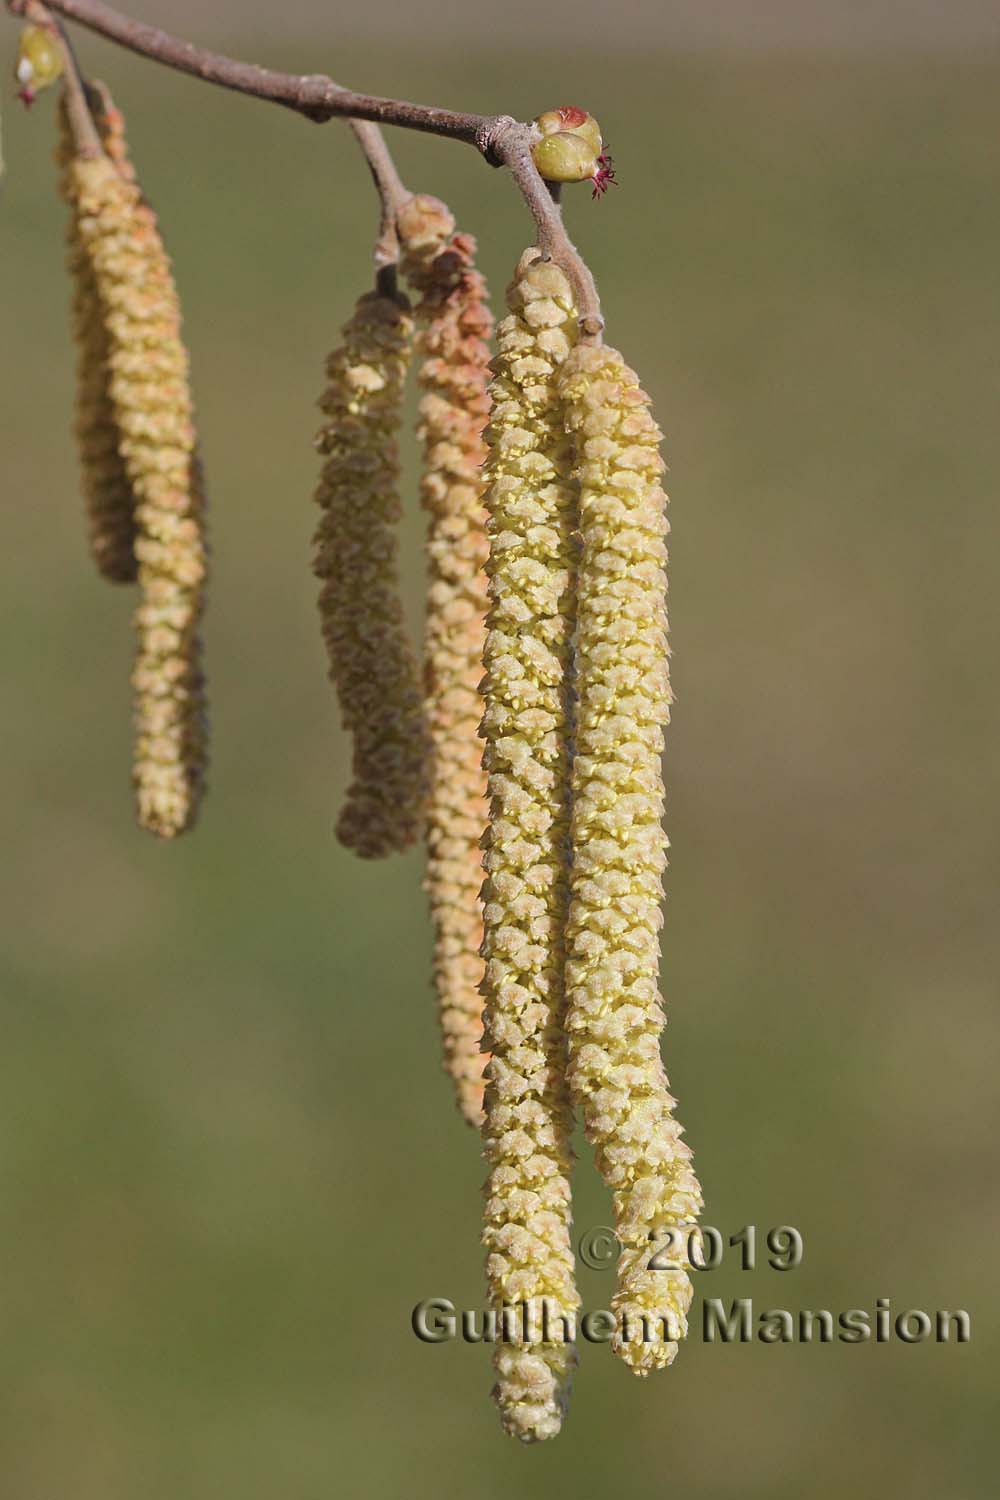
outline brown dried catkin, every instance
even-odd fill
[[[315,536],[314,571],[323,582],[319,598],[321,623],[344,725],[353,738],[353,779],[337,824],[337,839],[363,858],[378,858],[411,846],[422,832],[426,782],[426,741],[417,668],[407,637],[398,577],[395,524],[399,517],[397,434],[411,345],[412,319],[404,302],[373,292],[362,296],[343,331],[343,343],[327,360],[328,385],[319,405],[328,418],[315,442],[325,461],[315,496],[322,514]]]
[[[487,820],[486,781],[479,734],[487,594],[486,559],[489,551],[481,469],[487,453],[483,433],[488,414],[489,346],[492,324],[485,281],[474,266],[475,240],[455,231],[454,219],[443,202],[418,194],[401,211],[398,222],[404,275],[421,298],[415,309],[421,395],[418,432],[423,448],[422,503],[427,516],[426,546],[429,578],[425,623],[425,704],[430,744],[426,887],[434,930],[434,969],[445,1069],[453,1079],[460,1111],[469,1124],[478,1125],[482,1118],[484,1056],[480,1048],[482,1033],[482,835]]]
[[[107,156],[77,155],[68,168],[67,181],[81,244],[90,262],[107,333],[108,388],[124,471],[135,499],[135,552],[142,598],[136,611],[137,653],[133,675],[135,730],[133,778],[139,824],[162,838],[171,838],[193,826],[204,787],[207,739],[199,630],[206,572],[203,492],[188,380],[188,356],[181,338],[180,308],[170,266],[153,213],[134,181]]]

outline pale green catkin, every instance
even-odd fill
[[[674,1111],[658,1043],[664,1020],[658,981],[663,873],[666,865],[661,756],[670,703],[666,602],[666,521],[658,431],[637,378],[614,349],[577,346],[560,371],[559,390],[575,445],[582,545],[577,590],[576,680],[578,699],[573,776],[571,893],[566,938],[567,1017],[571,1090],[603,1177],[614,1193],[616,1233],[622,1247],[613,1307],[618,1318],[612,1347],[639,1376],[670,1363],[686,1330],[691,1294],[686,1234],[675,1235],[658,1261],[662,1269],[648,1266],[673,1229],[694,1223],[701,1208],[701,1192]]]
[[[551,1437],[561,1428],[577,1353],[563,1320],[574,1320],[579,1303],[570,1235],[570,1119],[565,1080],[563,941],[568,895],[570,706],[569,667],[573,630],[576,500],[555,377],[575,338],[576,322],[568,281],[559,269],[530,250],[522,259],[508,297],[509,315],[499,324],[489,427],[486,502],[490,543],[484,727],[490,808],[484,863],[485,1044],[489,1049],[483,1137],[487,1164],[484,1230],[489,1301],[496,1310],[512,1304],[534,1320],[534,1330],[496,1348],[494,1393],[505,1431],[527,1442]]]

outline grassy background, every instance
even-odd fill
[[[623,186],[600,207],[572,193],[567,212],[602,284],[611,338],[642,371],[668,435],[672,501],[672,618],[677,706],[669,744],[668,1062],[714,1224],[798,1224],[807,1255],[796,1273],[715,1271],[698,1290],[775,1307],[968,1307],[975,1323],[971,1346],[685,1347],[674,1370],[640,1385],[603,1348],[585,1347],[570,1419],[559,1442],[527,1452],[498,1435],[485,1349],[420,1345],[408,1328],[412,1303],[432,1294],[481,1305],[477,1142],[459,1126],[438,1064],[418,855],[373,868],[352,861],[330,837],[346,763],[321,651],[309,565],[316,408],[323,359],[365,278],[375,208],[347,135],[203,89],[84,43],[129,114],[134,153],[166,229],[186,307],[213,509],[214,579],[208,635],[214,726],[212,788],[197,835],[164,848],[133,830],[128,782],[129,598],[97,582],[85,552],[68,427],[71,388],[60,208],[52,193],[50,108],[6,115],[0,291],[3,510],[0,596],[3,1039],[0,1054],[0,1474],[11,1500],[175,1500],[428,1496],[664,1495],[814,1500],[893,1489],[913,1500],[987,1496],[996,1371],[988,1261],[996,1232],[997,692],[996,346],[1000,244],[995,60],[646,58],[614,70],[599,56],[338,51],[337,72],[379,91],[530,114],[570,94],[595,108],[616,153]],[[446,196],[473,231],[498,299],[527,232],[514,191],[452,144],[417,137],[397,142],[407,180]],[[607,1222],[609,1209],[584,1152],[578,1172],[578,1227]],[[419,517],[412,503],[405,530],[409,599],[419,615]],[[607,1306],[611,1273],[581,1272],[586,1306]]]

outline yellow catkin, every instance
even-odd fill
[[[395,525],[399,517],[397,433],[411,344],[412,318],[401,302],[375,292],[360,297],[351,320],[343,327],[343,343],[327,360],[328,385],[319,405],[328,418],[316,439],[325,460],[315,498],[322,512],[315,538],[314,570],[323,583],[318,604],[344,726],[353,738],[353,779],[336,827],[339,840],[363,858],[381,857],[409,847],[422,832],[426,786],[426,742],[417,668],[408,642],[398,576]]]
[[[71,213],[67,231],[67,263],[72,285],[72,330],[77,353],[74,424],[91,552],[99,572],[111,582],[134,582],[138,573],[135,545],[134,497],[118,447],[119,439],[109,387],[109,337],[90,258],[81,240],[70,169],[76,150],[63,94],[58,107],[58,141],[56,158],[60,171],[60,192],[70,203]],[[95,110],[95,121],[107,154],[130,176],[121,118],[103,85],[95,85],[88,95]]]
[[[612,1346],[639,1376],[671,1363],[686,1329],[691,1290],[684,1235],[658,1258],[678,1269],[649,1269],[649,1261],[674,1227],[695,1222],[702,1197],[674,1111],[658,1043],[664,1020],[658,984],[663,872],[666,864],[661,755],[670,702],[666,604],[666,520],[658,430],[636,376],[613,349],[578,346],[561,370],[559,386],[576,446],[582,545],[578,582],[577,719],[573,777],[572,866],[566,971],[571,1090],[602,1174],[614,1194],[616,1231],[622,1247],[613,1306],[619,1321]]]
[[[204,786],[207,740],[199,631],[206,571],[203,492],[189,392],[188,357],[182,341],[179,304],[169,262],[153,214],[134,181],[107,156],[75,158],[67,173],[81,242],[90,260],[107,329],[109,389],[125,472],[135,500],[136,541],[141,599],[136,611],[137,653],[133,676],[136,741],[133,774],[139,824],[160,837],[171,838],[193,825]]]
[[[511,1329],[515,1341],[497,1346],[495,1396],[505,1431],[527,1442],[554,1436],[562,1423],[576,1354],[559,1321],[579,1307],[570,1237],[570,1117],[565,1085],[563,955],[569,827],[569,662],[572,640],[576,500],[556,384],[557,370],[570,352],[576,325],[569,286],[562,272],[531,250],[523,257],[508,296],[509,315],[499,324],[488,437],[489,595],[483,734],[491,803],[484,864],[485,1041],[490,1049],[482,1135],[490,1172],[485,1187],[484,1238],[490,1306],[512,1305],[535,1320],[534,1330]],[[543,1309],[552,1317],[548,1330],[540,1322]]]
[[[415,308],[420,387],[418,434],[423,446],[422,502],[427,515],[428,590],[425,626],[425,704],[430,744],[426,887],[435,935],[434,968],[445,1068],[453,1080],[460,1110],[468,1123],[478,1126],[483,1116],[482,983],[481,838],[486,819],[486,781],[478,732],[482,713],[481,680],[487,602],[485,565],[488,549],[481,469],[485,458],[484,428],[490,406],[487,390],[492,324],[484,278],[474,268],[475,240],[455,231],[454,220],[443,202],[416,194],[399,215],[402,270],[421,299]]]

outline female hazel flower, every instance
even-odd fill
[[[56,36],[49,28],[29,24],[21,29],[14,77],[19,84],[18,97],[28,108],[34,102],[37,92],[52,85],[64,72],[63,60]]]
[[[484,862],[485,1045],[489,1047],[483,1140],[490,1172],[485,1187],[484,1240],[490,1303],[498,1309],[512,1303],[550,1324],[497,1349],[495,1396],[505,1431],[529,1442],[557,1434],[566,1406],[576,1351],[559,1319],[572,1318],[579,1304],[570,1239],[570,1118],[565,1086],[563,940],[568,893],[570,689],[576,500],[555,377],[575,338],[575,315],[567,279],[555,265],[528,250],[507,293],[510,315],[499,324],[486,465],[490,545],[483,732],[491,803]]]
[[[592,198],[601,197],[610,185],[618,185],[612,159],[603,142],[598,122],[583,109],[571,105],[544,112],[534,120],[539,136],[530,149],[533,161],[541,176],[551,183],[568,183],[589,180],[593,183]]]
[[[136,531],[134,511],[135,501],[119,448],[119,437],[109,385],[109,335],[89,254],[80,237],[70,167],[77,153],[64,95],[59,102],[56,161],[60,169],[60,193],[70,204],[71,214],[67,232],[67,263],[72,285],[72,325],[77,354],[74,425],[91,550],[98,571],[111,582],[134,582],[139,572],[134,548]],[[128,161],[121,118],[103,85],[95,85],[87,93],[105,152],[128,177],[134,176]]]
[[[178,300],[170,266],[153,213],[131,176],[106,154],[79,151],[68,168],[67,185],[83,250],[89,258],[107,333],[108,388],[126,480],[134,498],[135,548],[142,599],[136,612],[137,652],[133,675],[136,740],[133,774],[139,824],[162,838],[171,838],[193,826],[204,785],[207,749],[200,629],[207,567],[203,493]]]
[[[695,1221],[702,1197],[674,1110],[658,1046],[664,1016],[658,985],[662,882],[666,862],[661,755],[670,702],[666,605],[666,522],[658,430],[636,376],[612,348],[577,346],[561,370],[559,388],[575,443],[582,545],[578,580],[577,721],[572,783],[572,858],[566,970],[570,1086],[603,1177],[614,1192],[616,1232],[622,1247],[614,1306],[618,1321],[613,1347],[638,1375],[670,1363],[684,1334],[692,1290],[683,1252],[674,1270],[648,1268],[671,1228]]]
[[[452,214],[439,199],[417,194],[405,205],[398,218],[403,273],[421,299],[415,307],[420,387],[418,434],[423,446],[422,502],[427,515],[428,590],[425,625],[425,707],[430,743],[426,880],[435,937],[434,970],[446,1070],[453,1079],[460,1110],[467,1122],[478,1127],[483,1116],[482,983],[481,838],[486,818],[486,782],[478,733],[483,709],[479,694],[487,607],[485,563],[488,549],[481,468],[486,454],[483,432],[489,409],[487,389],[491,321],[484,278],[474,267],[475,240],[455,231]]]
[[[393,526],[399,517],[397,434],[410,351],[412,320],[404,303],[374,291],[361,297],[343,332],[343,343],[327,360],[328,385],[319,405],[328,418],[315,442],[325,460],[315,498],[322,511],[315,537],[314,571],[322,581],[318,608],[344,725],[353,738],[353,777],[337,825],[337,838],[361,857],[378,858],[409,847],[421,834],[425,797],[426,747],[420,687],[406,632],[397,572],[397,544]]]

